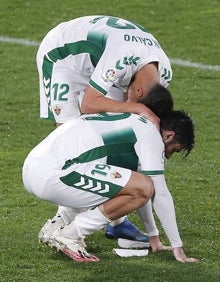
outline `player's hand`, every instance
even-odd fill
[[[172,251],[177,261],[181,262],[182,263],[188,263],[186,262],[194,263],[199,261],[198,259],[194,258],[188,258],[185,254],[182,247],[174,247],[176,248],[172,248]]]
[[[149,243],[151,247],[153,253],[154,252],[160,251],[164,250],[168,250],[171,251],[172,248],[170,246],[166,246],[162,244],[159,238],[159,236],[153,236],[149,237]]]

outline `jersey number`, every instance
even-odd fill
[[[145,32],[148,32],[145,28],[140,25],[139,24],[126,21],[124,21],[124,24],[122,24],[118,21],[121,21],[121,19],[114,17],[109,17],[109,18],[106,23],[109,26],[113,28],[120,29],[134,29],[138,28]],[[96,18],[91,21],[92,23],[96,23],[99,20],[103,18],[104,17],[100,17]]]
[[[54,100],[62,101],[66,101],[69,99],[66,97],[69,91],[69,85],[67,84],[62,84],[54,83],[52,89],[53,87],[54,95]]]
[[[91,172],[92,175],[96,175],[97,174],[106,176],[107,175],[107,171],[106,173],[105,170],[109,171],[111,167],[109,165],[105,165],[99,164],[95,166],[95,170],[94,168]]]

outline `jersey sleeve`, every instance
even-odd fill
[[[156,225],[153,214],[152,209],[152,204],[150,199],[145,205],[139,208],[138,208],[137,212],[142,222],[149,237],[153,236],[157,236],[159,235],[159,231]]]
[[[154,195],[152,199],[153,207],[168,238],[173,248],[182,246],[182,242],[180,238],[176,221],[176,218],[173,200],[171,195],[167,187],[164,175],[164,144],[162,140],[161,136],[159,132],[153,124],[141,117],[141,121],[139,118],[139,123],[136,131],[137,141],[135,145],[135,150],[137,155],[139,159],[140,171],[144,174],[150,176],[153,182],[155,191]],[[155,223],[149,215],[149,206],[147,206],[142,208],[142,220],[146,228],[150,228],[152,234],[156,234],[157,230],[156,229]],[[144,126],[144,122],[147,123]]]
[[[137,141],[135,145],[135,150],[137,155],[139,159],[139,171],[146,175],[151,175],[149,176],[165,174],[164,173],[164,145],[160,134],[154,125],[152,125],[150,130],[146,131],[147,133],[142,135],[142,137],[137,139]]]
[[[152,176],[155,192],[155,194],[153,198],[153,206],[157,216],[158,217],[163,228],[169,240],[172,247],[180,247],[182,246],[182,242],[180,237],[176,220],[176,217],[174,205],[172,196],[169,191],[167,187],[165,179],[163,175]]]
[[[102,55],[91,77],[89,82],[90,86],[96,90],[104,95],[111,91],[111,87],[115,86],[119,88],[127,87],[129,85],[132,75],[133,71],[131,66],[123,64],[123,58],[127,55],[123,52],[123,48],[116,52],[116,48],[119,48],[110,44],[105,50]]]
[[[123,88],[126,90],[130,82],[133,75],[141,68],[145,65],[154,62],[158,62],[158,74],[160,82],[163,86],[167,87],[172,78],[172,69],[168,58],[163,50],[155,38],[149,34],[141,40],[141,36],[146,36],[145,32],[138,35],[127,35],[130,39],[128,41],[124,40],[127,36],[119,31],[119,34],[112,34],[108,37],[104,51],[97,64],[89,82],[90,86],[101,93],[106,95],[112,86],[114,85],[119,88]]]

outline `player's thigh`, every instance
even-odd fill
[[[152,179],[148,176],[138,172],[132,171],[129,180],[125,186],[119,193],[119,195],[126,195],[137,196],[152,197],[152,196],[154,192],[154,187]]]

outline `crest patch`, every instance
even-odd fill
[[[114,178],[121,178],[122,177],[120,173],[116,171],[115,171],[111,173],[111,177]]]
[[[55,105],[53,108],[54,111],[56,115],[59,115],[61,113],[62,107],[58,105]]]

